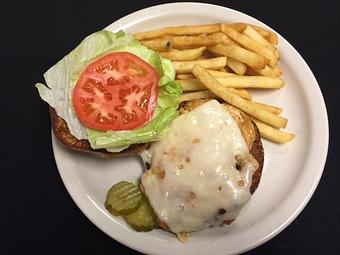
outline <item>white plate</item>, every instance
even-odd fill
[[[255,247],[269,240],[290,224],[302,210],[312,195],[320,179],[325,162],[328,148],[328,123],[326,110],[323,98],[318,85],[310,69],[300,55],[283,37],[279,36],[279,46],[281,54],[281,64],[284,71],[283,77],[287,85],[281,90],[256,93],[255,98],[260,101],[284,107],[283,115],[289,119],[288,130],[297,134],[296,140],[284,145],[279,145],[264,141],[265,159],[263,176],[259,187],[250,201],[243,209],[235,222],[230,226],[217,227],[193,234],[191,240],[185,244],[180,243],[173,235],[157,229],[147,233],[138,233],[132,230],[119,218],[113,217],[104,209],[104,202],[106,193],[113,184],[121,180],[128,180],[137,181],[142,173],[142,165],[139,159],[133,157],[121,159],[103,159],[84,154],[69,151],[59,144],[53,136],[53,146],[55,158],[60,174],[67,189],[76,203],[86,216],[105,233],[120,242],[136,250],[149,254],[196,254],[225,254],[240,253]],[[131,14],[111,24],[107,29],[113,31],[117,31],[121,29],[131,32],[142,31],[170,25],[241,21],[264,26],[260,21],[239,12],[219,6],[197,3],[175,3],[152,7]]]

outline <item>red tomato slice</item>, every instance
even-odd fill
[[[115,52],[104,56],[89,65],[82,73],[73,91],[73,105],[78,118],[86,127],[99,130],[131,130],[142,126],[148,122],[151,118],[156,106],[158,95],[158,75],[154,68],[149,64],[140,58],[128,52]]]

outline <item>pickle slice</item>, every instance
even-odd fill
[[[150,231],[158,226],[154,218],[153,211],[148,201],[144,198],[143,197],[140,207],[134,212],[130,214],[124,216],[124,218],[129,225],[135,230],[139,232],[145,232]]]
[[[126,181],[122,181],[112,186],[110,190],[108,191],[105,204],[105,208],[112,214],[116,216],[121,215],[126,215],[132,213],[138,209],[142,202],[142,194],[139,188],[134,184]]]

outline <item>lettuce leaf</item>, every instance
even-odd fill
[[[175,71],[171,61],[161,58],[159,54],[143,46],[135,39],[131,35],[127,34],[122,31],[115,33],[103,30],[92,34],[87,37],[72,51],[55,65],[48,70],[44,75],[47,86],[41,83],[37,83],[36,86],[41,97],[45,101],[56,110],[57,114],[65,120],[72,134],[78,139],[88,139],[93,149],[105,148],[110,151],[119,151],[134,143],[143,143],[160,139],[165,132],[166,128],[177,115],[176,111],[179,101],[179,97],[182,92],[181,87],[174,81],[175,75]],[[86,128],[78,119],[73,109],[72,100],[72,91],[83,69],[90,63],[96,59],[110,52],[115,52],[118,51],[126,51],[135,54],[153,66],[158,73],[160,78],[159,83],[159,96],[156,108],[151,121],[141,128],[129,131],[100,131]]]

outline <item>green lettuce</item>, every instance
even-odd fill
[[[182,89],[174,80],[175,76],[175,71],[171,61],[161,58],[159,54],[143,46],[135,39],[132,36],[121,31],[116,33],[102,30],[87,37],[71,52],[45,73],[44,76],[47,86],[41,83],[37,83],[36,86],[42,99],[55,109],[58,115],[64,119],[67,123],[71,133],[78,139],[88,139],[93,149],[105,148],[109,151],[117,151],[127,148],[130,144],[139,143],[144,143],[160,139],[165,134],[167,127],[177,115],[177,109]],[[74,112],[71,98],[73,89],[83,69],[90,63],[96,59],[110,52],[116,51],[126,51],[135,54],[153,66],[158,73],[159,77],[159,95],[156,108],[152,118],[147,124],[140,128],[128,131],[100,131],[86,128],[79,120]]]

